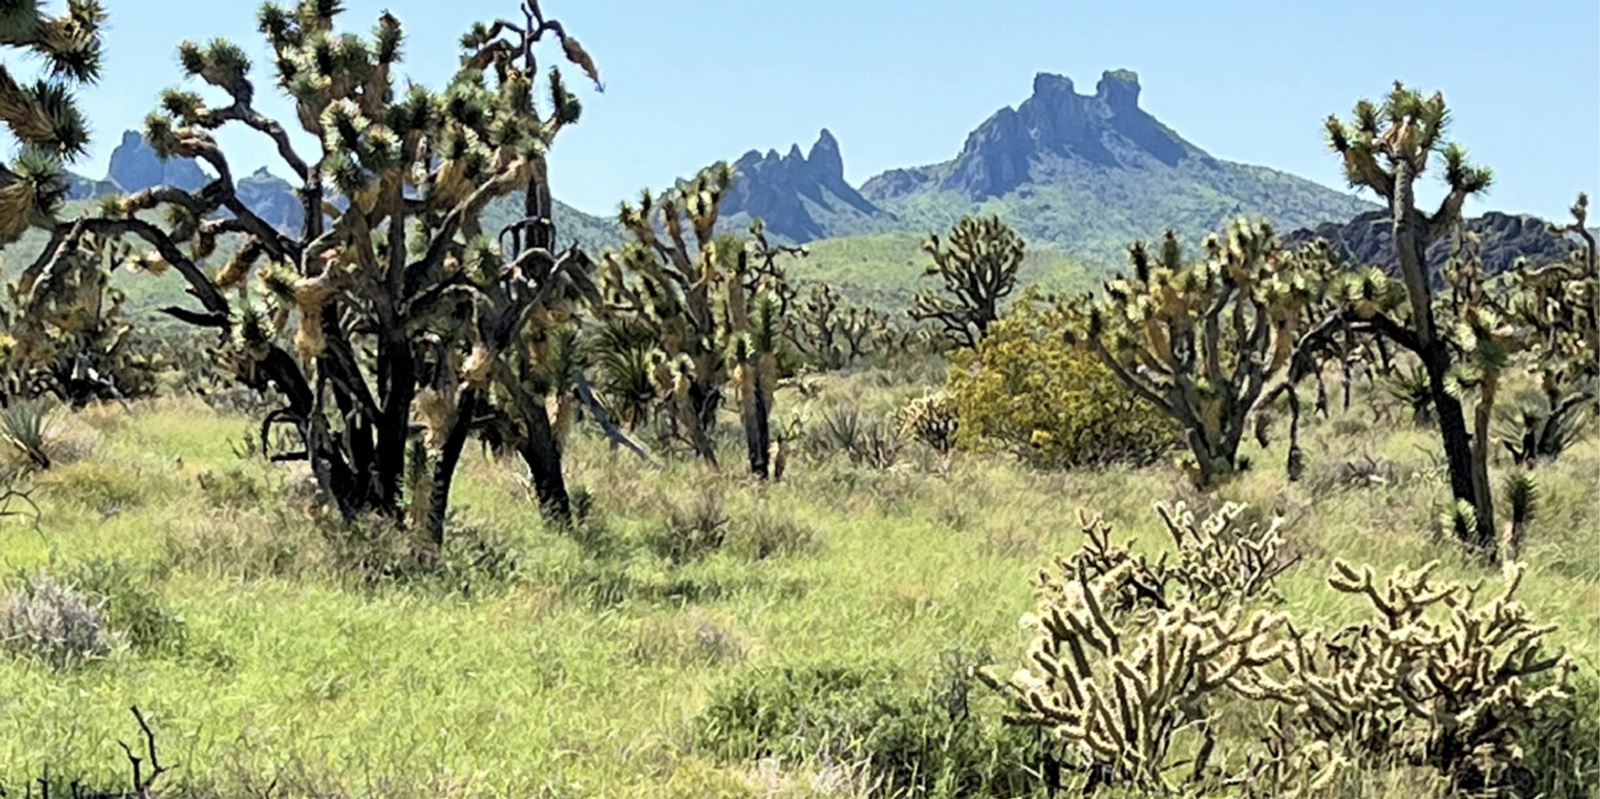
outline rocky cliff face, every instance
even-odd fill
[[[112,154],[106,179],[116,184],[124,192],[130,193],[158,186],[167,186],[187,191],[194,191],[204,186],[211,179],[194,159],[178,158],[162,161],[141,135],[134,131],[125,131],[119,145]]]
[[[1190,158],[1210,162],[1210,157],[1172,132],[1138,106],[1140,87],[1136,73],[1126,70],[1104,72],[1093,95],[1078,95],[1071,78],[1042,72],[1034,77],[1032,94],[1016,108],[1003,107],[970,133],[955,161],[934,167],[892,170],[864,184],[863,193],[871,199],[895,199],[929,187],[955,192],[975,201],[1003,196],[1038,178],[1041,167],[1054,167],[1053,171],[1070,164],[1116,170],[1146,170],[1158,166],[1173,167]]]
[[[286,233],[295,234],[303,228],[305,221],[304,206],[293,185],[262,168],[249,176],[239,180],[236,186],[237,196],[244,205],[275,228]]]
[[[781,158],[774,149],[764,154],[752,149],[734,163],[738,175],[725,200],[722,211],[726,217],[763,218],[768,232],[799,243],[825,237],[844,227],[869,225],[875,220],[889,219],[890,215],[875,206],[844,180],[842,156],[838,140],[825,128],[807,155],[796,144]]]
[[[1533,216],[1489,212],[1479,217],[1467,220],[1467,230],[1481,235],[1482,256],[1485,270],[1491,275],[1508,269],[1521,257],[1536,263],[1548,263],[1564,258],[1573,246],[1572,240],[1549,229],[1549,223]],[[1283,237],[1283,243],[1293,246],[1320,238],[1328,241],[1336,257],[1352,267],[1375,265],[1392,272],[1399,268],[1394,250],[1392,222],[1387,211],[1374,211],[1362,214],[1345,224],[1327,223],[1312,228],[1296,230]],[[1441,268],[1449,261],[1452,242],[1448,236],[1432,243],[1427,250],[1428,265],[1435,269]]]

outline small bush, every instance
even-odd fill
[[[815,547],[819,537],[815,527],[794,514],[775,510],[765,503],[761,503],[750,513],[743,516],[730,529],[726,546],[731,551],[750,560],[761,560],[778,555],[789,555],[809,551]]]
[[[71,581],[84,593],[94,599],[104,608],[106,620],[126,641],[133,650],[142,654],[181,656],[186,653],[189,644],[188,627],[183,615],[166,606],[157,592],[150,586],[148,575],[125,561],[117,559],[95,559],[79,566],[72,571]]]
[[[695,495],[690,502],[672,507],[668,512],[662,528],[647,539],[653,552],[674,565],[681,565],[698,559],[720,548],[726,538],[730,520],[725,512],[721,498],[714,489],[707,489]]]
[[[58,669],[64,669],[107,657],[119,641],[108,623],[103,601],[98,601],[60,582],[43,571],[29,578],[20,588],[9,593],[0,605],[0,647],[14,656],[38,659]]]
[[[1155,461],[1177,441],[1177,424],[1121,384],[1109,369],[1089,355],[1072,348],[1063,339],[1065,323],[1059,311],[1042,309],[1024,300],[994,326],[975,352],[966,350],[952,354],[947,384],[960,423],[958,441],[962,447],[999,446],[1038,468],[1059,468],[1122,462],[1141,464]]]

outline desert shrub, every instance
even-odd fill
[[[102,607],[107,623],[125,640],[133,651],[143,654],[180,656],[187,652],[189,643],[188,627],[183,615],[166,605],[159,594],[150,583],[150,573],[124,560],[99,558],[79,565],[70,573],[70,582]]]
[[[119,642],[108,622],[103,600],[97,600],[41,571],[7,594],[0,606],[0,648],[14,656],[37,659],[60,670],[107,657]]]
[[[751,671],[717,689],[695,723],[699,745],[728,760],[861,764],[874,795],[944,797],[1023,795],[1039,784],[1034,774],[1040,752],[1033,736],[1017,729],[986,725],[968,704],[971,681],[964,659],[957,657],[930,675],[922,689],[908,688],[900,670],[888,667],[810,666]]]
[[[788,555],[809,551],[816,546],[819,536],[816,527],[793,513],[786,513],[762,502],[750,512],[743,515],[734,523],[728,533],[726,545],[731,552],[752,560],[763,560],[776,555]]]
[[[720,549],[727,537],[730,519],[725,511],[721,495],[714,489],[708,488],[693,495],[687,501],[673,500],[661,527],[647,537],[647,543],[654,553],[675,565],[691,562]]]
[[[1064,318],[1059,311],[1040,307],[1031,297],[1020,302],[992,328],[976,350],[953,353],[947,383],[960,423],[958,439],[963,447],[995,445],[1040,468],[1056,468],[1117,462],[1148,463],[1170,449],[1178,433],[1174,422],[1119,382],[1108,368],[1064,341]]]
[[[803,451],[814,461],[822,462],[842,454],[852,465],[874,469],[888,469],[899,461],[906,443],[896,426],[884,419],[864,414],[854,406],[841,406],[826,410],[812,423],[803,430],[801,437]]]

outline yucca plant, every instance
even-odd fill
[[[570,513],[555,432],[541,390],[551,332],[568,323],[577,303],[592,293],[589,258],[575,247],[559,248],[551,218],[546,152],[559,132],[577,121],[582,108],[556,67],[541,76],[538,46],[554,36],[567,59],[598,84],[598,70],[580,44],[533,2],[523,3],[519,19],[477,24],[461,38],[461,67],[440,91],[399,80],[404,34],[399,19],[384,12],[369,37],[339,31],[340,2],[305,0],[291,7],[265,3],[256,18],[270,51],[275,88],[290,98],[296,123],[317,143],[309,154],[258,109],[252,62],[241,47],[224,39],[179,45],[179,61],[220,103],[187,88],[168,89],[144,128],[157,155],[203,160],[219,176],[197,192],[158,187],[113,200],[100,214],[74,222],[52,259],[68,258],[91,234],[120,241],[115,257],[178,271],[199,307],[164,309],[182,322],[215,331],[227,362],[245,386],[281,393],[286,403],[263,418],[262,428],[287,427],[301,449],[271,454],[277,460],[308,460],[322,490],[347,520],[373,515],[426,528],[426,538],[441,545],[451,482],[466,440],[497,418],[528,467],[544,511],[559,521]],[[250,129],[270,139],[299,187],[307,218],[303,231],[290,235],[272,227],[243,204],[216,133],[231,126]],[[483,211],[491,200],[524,191],[524,218],[494,236],[483,228]],[[199,265],[225,235],[241,238],[236,255],[212,272]],[[171,227],[163,231],[138,215],[156,207],[167,211]]]
[[[15,403],[0,409],[0,440],[22,458],[27,468],[45,470],[53,466],[50,454],[52,431],[50,421],[51,406],[45,399],[35,399]]]

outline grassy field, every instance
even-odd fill
[[[910,306],[912,298],[918,291],[942,287],[937,277],[924,277],[924,270],[933,265],[932,258],[920,249],[927,234],[890,233],[823,240],[809,244],[810,254],[802,260],[788,262],[787,272],[799,282],[824,281],[841,288],[849,298],[892,311]],[[1036,284],[1046,291],[1085,291],[1097,288],[1100,272],[1087,267],[1058,248],[1029,241],[1017,277],[1018,286]]]
[[[256,423],[187,398],[94,408],[55,420],[58,463],[35,479],[39,514],[0,518],[0,568],[14,585],[41,570],[106,595],[124,642],[105,659],[61,671],[35,661],[0,658],[0,785],[14,795],[42,774],[99,786],[125,786],[129,767],[118,742],[140,740],[129,706],[138,705],[157,733],[169,791],[198,796],[851,796],[862,790],[846,763],[740,760],[698,734],[708,705],[753,686],[782,686],[784,670],[833,665],[872,674],[881,695],[917,699],[940,687],[953,651],[1010,669],[1027,643],[1016,619],[1031,607],[1030,578],[1055,555],[1079,546],[1078,509],[1101,512],[1119,531],[1158,551],[1165,536],[1152,504],[1180,500],[1205,504],[1169,467],[1036,473],[998,456],[959,452],[950,463],[915,449],[891,470],[853,466],[842,458],[796,459],[783,482],[764,488],[681,461],[655,470],[579,431],[571,443],[570,480],[593,497],[591,520],[576,534],[545,529],[514,466],[474,452],[455,488],[456,509],[444,576],[364,581],[360,569],[381,563],[384,545],[320,523],[303,508],[305,475],[237,452]],[[1281,451],[1249,450],[1257,466],[1223,494],[1288,516],[1290,544],[1306,558],[1279,581],[1297,621],[1336,624],[1357,609],[1323,582],[1333,556],[1389,568],[1440,560],[1446,577],[1500,580],[1431,533],[1448,490],[1428,431],[1371,423],[1364,408],[1312,424],[1305,481],[1284,483]],[[1600,443],[1593,434],[1541,474],[1542,509],[1532,528],[1524,599],[1533,617],[1561,625],[1552,640],[1573,652],[1587,681],[1600,669],[1600,559],[1595,550]],[[876,372],[823,378],[814,397],[782,394],[784,416],[848,403],[881,412],[922,391]],[[679,564],[658,545],[663,529],[723,514],[727,541],[707,557]],[[1416,778],[1393,774],[1362,777],[1363,796],[1423,796]],[[1392,467],[1386,484],[1349,485],[1342,466],[1370,456]],[[984,731],[999,726],[999,700],[975,692],[972,713]],[[725,464],[740,462],[730,439]]]

